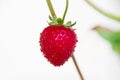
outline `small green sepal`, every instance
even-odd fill
[[[76,24],[76,20],[73,24],[71,21],[69,21],[65,24],[63,23],[63,19],[61,18],[54,18],[50,16],[49,17],[49,18],[51,22],[48,22],[49,25],[63,25],[67,28],[69,28],[75,25]]]
[[[68,28],[69,28],[75,25],[76,23],[77,22],[71,23],[73,22],[69,21],[64,25]]]

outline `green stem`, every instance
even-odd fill
[[[64,22],[67,12],[69,3],[68,0],[66,0],[66,5],[64,13],[62,19],[64,24]]]
[[[84,78],[82,74],[78,65],[76,59],[74,55],[72,55],[72,59],[76,68],[78,73],[81,80],[84,80]]]
[[[57,18],[57,17],[54,10],[52,5],[51,0],[46,0],[48,6],[51,14],[53,18]]]
[[[91,2],[89,1],[91,0],[85,0],[89,5],[99,12],[107,17],[117,21],[120,22],[120,16],[117,16],[104,11],[105,10],[103,10],[99,8]]]

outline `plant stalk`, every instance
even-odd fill
[[[77,63],[76,59],[74,55],[72,55],[72,59],[74,64],[76,68],[78,73],[81,80],[84,80],[83,76]]]
[[[63,19],[62,17],[63,20],[63,24],[67,13],[69,3],[68,0],[66,0],[66,5],[65,10],[63,15]]]
[[[105,16],[112,19],[117,21],[120,22],[120,16],[117,16],[104,11],[105,10],[103,10],[99,8],[95,5],[89,0],[85,0],[89,5],[97,11],[104,15]]]
[[[57,18],[57,17],[54,10],[52,5],[51,0],[46,0],[48,7],[53,18]]]

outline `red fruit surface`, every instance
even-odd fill
[[[40,35],[40,40],[39,42],[41,47],[41,51],[42,51],[44,56],[46,57],[48,61],[55,66],[60,66],[64,64],[69,58],[70,57],[71,57],[74,51],[75,46],[77,41],[77,38],[75,33],[74,30],[73,30],[70,28],[65,28],[65,27],[61,25],[62,26],[50,26],[46,27]]]

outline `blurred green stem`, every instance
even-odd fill
[[[107,17],[117,21],[120,22],[120,16],[117,16],[110,13],[106,12],[103,10],[99,8],[89,0],[85,0],[89,5],[99,12]]]

